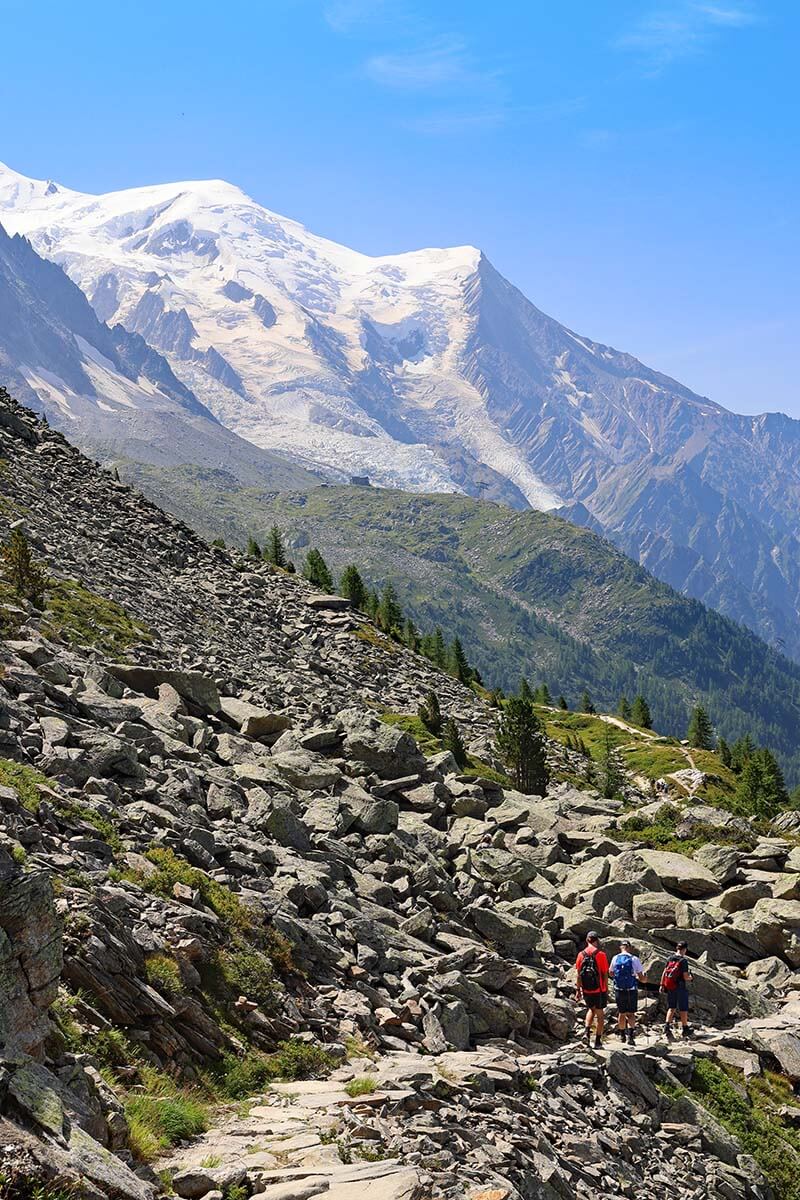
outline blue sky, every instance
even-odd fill
[[[800,416],[795,354],[800,338],[798,211],[800,105],[796,93],[800,8],[793,0],[526,0],[460,0],[158,0],[116,6],[91,0],[0,0],[5,51],[0,83],[0,159],[22,172],[92,192],[182,178],[227,177],[272,209],[299,219],[317,232],[372,254],[467,241],[482,247],[497,267],[539,306],[581,333],[628,351],[725,405],[744,412],[778,408]]]

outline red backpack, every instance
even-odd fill
[[[662,974],[660,987],[666,991],[672,991],[677,990],[682,980],[685,970],[684,959],[677,956],[670,959],[667,963]]]

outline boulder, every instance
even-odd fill
[[[172,686],[179,695],[202,711],[214,714],[221,712],[221,702],[215,682],[211,677],[200,672],[175,670],[137,665],[119,664],[107,664],[106,669],[115,678],[133,690],[157,698],[159,685],[166,683]]]
[[[640,855],[647,866],[654,870],[666,889],[688,898],[706,897],[717,894],[720,890],[720,885],[710,870],[699,863],[680,854],[654,850],[640,850]]]
[[[286,714],[273,712],[242,700],[231,697],[221,697],[220,708],[225,717],[247,737],[257,739],[267,735],[276,734],[291,727],[291,720]]]
[[[408,732],[370,717],[360,710],[349,709],[339,713],[338,717],[344,736],[341,755],[366,772],[374,772],[385,780],[426,771],[426,761],[413,737]]]

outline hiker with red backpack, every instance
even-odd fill
[[[576,1001],[583,999],[587,1007],[585,1023],[585,1034],[587,1047],[592,1045],[592,1028],[596,1021],[596,1028],[594,1045],[596,1049],[602,1048],[602,1036],[604,1031],[605,1019],[604,1011],[608,1000],[608,984],[609,964],[605,952],[599,948],[599,935],[593,930],[586,935],[586,945],[579,953],[576,960]]]
[[[610,965],[610,975],[614,982],[615,996],[618,1015],[617,1030],[621,1040],[634,1047],[636,1028],[636,1014],[638,1006],[638,985],[646,983],[646,977],[643,965],[639,957],[634,954],[630,941],[621,939],[619,952],[612,958]]]
[[[690,1029],[688,1023],[689,996],[687,984],[693,981],[686,958],[687,942],[681,941],[676,944],[675,953],[670,957],[661,975],[660,991],[666,995],[668,1008],[665,1021],[664,1032],[668,1041],[673,1041],[672,1026],[676,1016],[679,1018],[684,1041],[690,1037]]]

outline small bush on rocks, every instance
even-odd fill
[[[165,898],[173,898],[175,884],[180,883],[198,892],[202,901],[223,921],[228,929],[241,932],[249,931],[251,927],[251,916],[235,894],[199,869],[192,867],[168,848],[157,847],[146,852],[146,857],[158,870],[149,876],[136,871],[123,871],[122,876],[147,891]]]
[[[10,786],[17,791],[22,806],[28,811],[35,812],[39,805],[39,797],[38,786],[47,784],[46,778],[40,773],[29,767],[11,760],[0,758],[0,785]]]
[[[179,1142],[204,1132],[208,1127],[208,1110],[202,1100],[195,1095],[174,1090],[165,1082],[163,1094],[129,1094],[124,1105],[125,1115],[128,1122],[130,1148],[136,1158],[150,1162],[165,1150]]]
[[[221,974],[225,982],[235,993],[243,995],[266,1009],[274,1008],[276,1001],[276,991],[273,970],[270,960],[263,954],[254,949],[240,948],[228,951],[224,951],[219,955],[218,963]]]
[[[225,1097],[232,1099],[243,1099],[264,1090],[271,1082],[278,1080],[289,1081],[326,1078],[334,1066],[334,1059],[318,1046],[300,1042],[282,1042],[270,1055],[254,1052],[241,1056],[229,1054],[224,1056],[214,1069],[210,1083],[212,1088]]]
[[[373,1093],[378,1088],[378,1082],[376,1078],[371,1076],[361,1076],[348,1081],[345,1085],[344,1090],[350,1097],[354,1098],[359,1096]]]
[[[145,962],[145,975],[148,983],[157,990],[169,998],[180,995],[184,989],[180,970],[176,961],[167,955],[161,954],[153,954],[148,956]]]
[[[771,1185],[777,1200],[800,1200],[800,1133],[786,1126],[779,1114],[777,1104],[786,1103],[787,1091],[791,1095],[791,1088],[783,1080],[784,1088],[779,1085],[780,1076],[773,1076],[771,1080],[761,1081],[755,1086],[734,1080],[722,1067],[708,1059],[698,1059],[695,1063],[690,1088],[692,1095],[719,1120],[722,1125],[739,1140],[745,1151],[753,1156]]]

